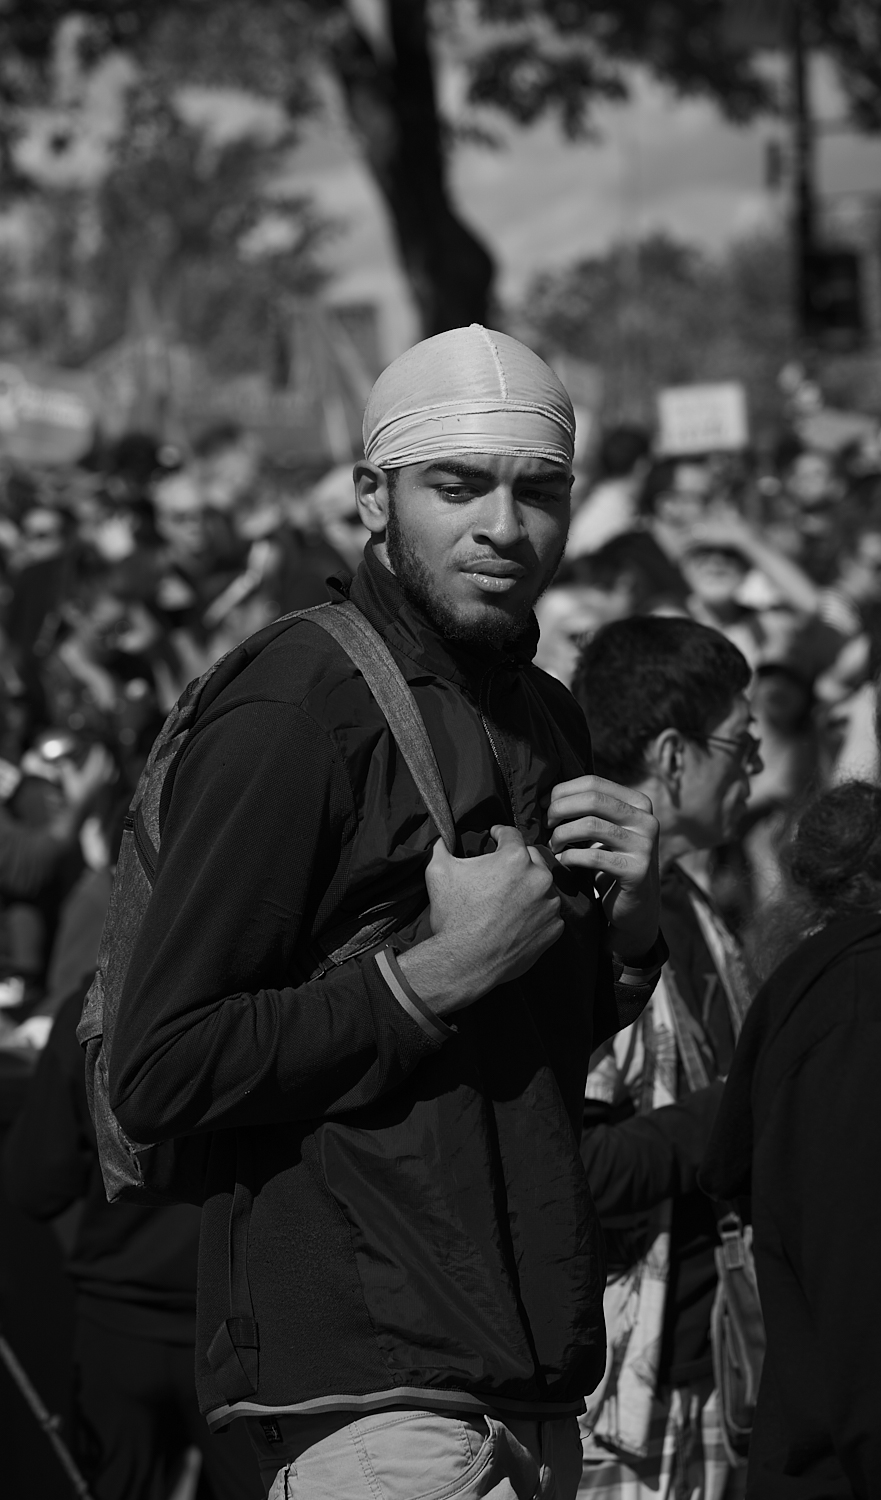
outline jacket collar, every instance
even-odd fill
[[[534,615],[521,635],[504,650],[467,644],[444,637],[431,620],[406,597],[396,577],[377,558],[372,544],[368,544],[354,579],[336,578],[329,580],[331,591],[338,597],[349,597],[362,611],[391,647],[401,652],[432,674],[464,686],[473,686],[492,668],[504,663],[518,667],[525,666],[533,658],[538,643],[539,629]]]

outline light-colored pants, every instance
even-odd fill
[[[488,1416],[411,1410],[375,1412],[351,1421],[348,1414],[331,1418],[276,1418],[276,1442],[269,1443],[259,1419],[247,1419],[269,1500],[575,1500],[582,1464],[582,1450],[575,1417],[541,1423],[511,1420],[507,1425]]]

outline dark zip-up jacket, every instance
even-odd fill
[[[618,1025],[602,913],[593,892],[568,894],[566,932],[529,972],[455,1015],[455,1027],[420,1025],[397,1001],[373,955],[363,954],[310,980],[323,932],[390,908],[419,908],[398,930],[402,948],[429,936],[424,874],[436,833],[388,728],[357,670],[320,628],[302,622],[264,649],[202,715],[165,786],[161,848],[154,892],[133,954],[112,1051],[110,1099],[124,1128],[139,1142],[213,1130],[200,1251],[197,1376],[202,1407],[216,1424],[240,1414],[405,1405],[496,1408],[528,1415],[578,1411],[604,1367],[603,1246],[579,1155],[583,1090],[592,1040]],[[591,768],[584,716],[566,690],[531,665],[535,625],[508,655],[450,643],[410,603],[369,549],[350,596],[385,638],[412,689],[432,741],[455,819],[460,857],[489,852],[493,823],[516,823],[530,843],[547,844],[551,788]],[[231,1196],[238,1176],[251,1198],[246,1267],[258,1333],[248,1359],[252,1391],[231,1396],[211,1342],[230,1315],[228,1256]]]
[[[877,1185],[881,1143],[881,916],[876,912],[838,918],[808,938],[778,966],[754,1000],[740,1036],[700,1181],[718,1199],[751,1194],[756,1271],[768,1339],[750,1450],[746,1492],[751,1500],[875,1500],[881,1493],[881,1278],[881,1212]]]

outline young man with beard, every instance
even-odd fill
[[[746,696],[751,671],[739,650],[718,632],[688,619],[639,617],[607,625],[584,650],[572,688],[588,719],[597,769],[648,795],[660,824],[661,923],[670,952],[658,986],[639,1019],[595,1051],[588,1076],[581,1153],[606,1240],[609,1279],[605,1301],[609,1357],[606,1379],[596,1393],[585,1421],[584,1470],[579,1496],[618,1500],[687,1495],[693,1500],[721,1500],[729,1476],[713,1379],[710,1319],[716,1288],[716,1217],[696,1183],[750,992],[736,942],[703,886],[680,863],[695,851],[711,849],[734,838],[745,807],[751,776],[763,768]]]
[[[122,1125],[138,1142],[213,1131],[202,1231],[196,1381],[211,1425],[248,1420],[272,1500],[294,1495],[324,1499],[574,1495],[581,1464],[575,1416],[604,1369],[602,1244],[577,1148],[590,1046],[619,1025],[615,994],[647,997],[665,952],[658,935],[657,828],[648,799],[593,777],[585,719],[565,689],[530,665],[537,634],[531,608],[561,559],[568,527],[574,421],[570,400],[549,367],[518,342],[475,325],[433,337],[404,354],[377,380],[364,417],[365,459],[354,466],[359,513],[373,537],[347,594],[384,639],[412,692],[432,743],[455,821],[456,850],[443,847],[385,720],[356,668],[318,626],[302,622],[267,645],[198,720],[165,787],[162,845],[154,893],[134,952],[113,1047],[110,1097]],[[394,941],[315,971],[315,949],[331,930],[399,907]],[[231,1274],[228,1245],[247,1245]],[[250,1315],[237,1314],[244,1275]]]

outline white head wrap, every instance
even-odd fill
[[[378,377],[369,397],[363,421],[364,457],[382,468],[396,468],[457,455],[480,453],[532,456],[571,465],[574,450],[575,420],[571,399],[552,369],[529,348],[505,334],[474,324],[427,338],[401,355]]]

